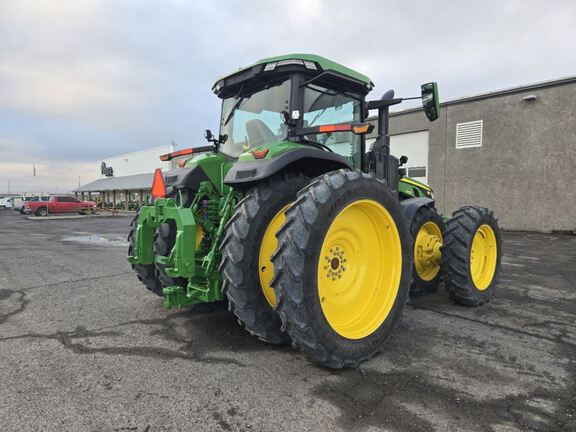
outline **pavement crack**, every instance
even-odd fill
[[[81,282],[112,278],[120,276],[131,275],[134,273],[132,272],[121,272],[121,273],[99,276],[88,277],[74,280],[71,280],[39,285],[21,288],[20,288],[15,291],[29,291],[41,288],[53,287],[56,286]]]
[[[208,356],[193,352],[189,352],[154,346],[115,346],[93,347],[79,341],[79,339],[83,339],[99,337],[104,337],[125,336],[122,332],[106,330],[88,330],[82,326],[77,326],[73,331],[65,332],[59,331],[51,334],[31,333],[8,337],[0,338],[0,342],[23,339],[34,339],[53,340],[59,342],[66,349],[78,355],[99,353],[109,355],[134,356],[166,360],[177,359],[187,360],[201,363],[234,365],[244,367],[245,365],[237,360],[216,356]]]
[[[0,315],[0,324],[2,324],[9,320],[12,317],[19,314],[24,311],[30,302],[30,299],[26,298],[27,294],[24,292],[13,290],[6,289],[2,289],[0,292],[0,301],[5,300],[11,297],[16,294],[19,297],[15,300],[18,304],[18,307],[6,313]]]

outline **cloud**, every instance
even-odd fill
[[[431,6],[429,2],[410,0],[399,2],[325,0],[192,2],[188,1],[62,0],[55,2],[20,0],[0,2],[0,143],[11,146],[3,163],[18,164],[32,154],[47,167],[95,163],[107,156],[166,144],[173,140],[182,147],[201,144],[203,129],[217,130],[220,102],[210,91],[216,78],[264,57],[292,52],[312,52],[334,59],[371,77],[377,86],[371,97],[378,97],[389,88],[395,88],[399,95],[417,95],[420,82],[438,80],[443,100],[511,86],[574,74],[573,43],[576,38],[576,3],[568,0],[555,1],[553,7],[544,2],[514,0],[471,2],[448,0]],[[75,183],[71,170],[69,183]]]

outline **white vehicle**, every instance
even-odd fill
[[[14,197],[13,196],[11,197],[0,198],[0,209],[9,209],[13,208]]]
[[[24,196],[20,195],[19,196],[15,196],[11,197],[12,209],[15,210],[19,210],[23,207],[25,202],[24,200]]]

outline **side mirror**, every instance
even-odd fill
[[[406,164],[408,160],[408,157],[404,155],[402,155],[399,160],[399,166],[402,166]]]
[[[213,137],[213,135],[210,129],[206,129],[204,135],[205,139],[208,141],[210,141]]]
[[[438,87],[436,82],[429,82],[431,83],[421,84],[422,103],[425,113],[429,121],[434,121],[438,118],[440,111],[440,105],[438,93]]]
[[[290,114],[285,110],[284,110],[280,112],[280,116],[284,124],[288,125],[291,119]]]

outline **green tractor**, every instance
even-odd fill
[[[132,222],[128,258],[140,281],[152,292],[163,297],[166,308],[226,301],[244,329],[264,341],[277,344],[291,343],[314,361],[332,368],[353,367],[379,352],[397,325],[410,293],[420,295],[434,291],[442,279],[452,299],[472,307],[487,303],[493,295],[501,267],[501,241],[497,221],[489,209],[471,206],[458,209],[446,223],[436,210],[431,188],[405,176],[399,165],[407,160],[390,155],[388,127],[389,107],[403,101],[388,90],[380,100],[365,101],[374,84],[367,76],[317,55],[293,54],[263,59],[218,80],[212,89],[222,101],[220,131],[217,137],[206,130],[207,146],[181,150],[161,157],[162,161],[178,158],[179,169],[155,173],[151,196]],[[426,116],[432,121],[440,115],[436,82],[421,86],[421,98]],[[378,137],[369,151],[364,140],[375,126],[366,120],[370,110],[378,110]]]

